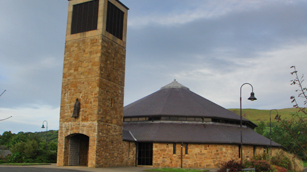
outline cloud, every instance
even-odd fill
[[[239,13],[251,11],[264,8],[268,6],[275,6],[279,4],[286,6],[300,3],[303,1],[285,1],[281,2],[276,0],[268,1],[264,1],[252,0],[248,1],[242,0],[212,0],[208,1],[194,0],[192,4],[191,2],[186,0],[181,0],[179,4],[177,0],[170,0],[166,1],[156,1],[153,3],[140,3],[140,1],[127,1],[128,5],[135,7],[129,11],[129,16],[133,16],[129,19],[128,26],[134,28],[139,28],[144,27],[150,25],[166,25],[164,26],[179,25],[186,24],[193,21],[201,19],[215,19],[226,16],[232,13]]]
[[[232,92],[236,84],[240,86],[244,82],[251,81],[251,78],[259,79],[261,74],[269,78],[267,83],[262,82],[263,85],[275,83],[272,78],[276,79],[273,74],[267,74],[262,71],[264,67],[270,61],[271,66],[282,66],[278,70],[287,70],[294,62],[304,58],[302,54],[293,58],[292,63],[287,64],[286,61],[282,61],[273,55],[267,55],[273,52],[276,54],[286,50],[294,54],[297,51],[289,51],[295,47],[301,47],[305,46],[307,39],[305,18],[307,18],[307,3],[290,3],[276,4],[272,3],[267,6],[260,6],[251,10],[232,11],[225,15],[214,18],[203,18],[192,21],[186,24],[169,26],[154,24],[138,28],[134,27],[130,27],[128,37],[126,93],[125,102],[126,105],[142,97],[155,91],[170,82],[175,78],[182,82],[179,78],[185,78],[189,83],[185,86],[198,88],[197,85],[202,85],[208,92],[219,92],[217,85],[232,85],[231,89],[226,91]],[[236,100],[232,97],[222,102],[225,107],[232,107]],[[272,107],[269,105],[261,104],[257,104],[256,108],[261,108]],[[280,80],[284,78],[288,73],[281,75],[279,72]],[[252,73],[248,72],[249,68],[257,68]],[[281,103],[279,107],[286,106],[288,103]],[[288,87],[288,78],[283,86]],[[215,96],[209,96],[208,99],[216,99]],[[269,60],[273,58],[274,64]],[[275,90],[284,91],[280,88]],[[288,57],[293,55],[287,53]],[[133,88],[128,86],[133,84]],[[214,87],[208,86],[209,85],[215,85]],[[238,83],[233,81],[238,80]],[[206,85],[202,84],[203,81]]]

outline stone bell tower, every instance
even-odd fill
[[[128,8],[117,0],[69,0],[64,62],[61,98],[60,123],[59,128],[58,145],[57,166],[64,166],[71,165],[75,166],[82,165],[92,167],[103,167],[126,166],[124,146],[127,144],[122,141],[122,127],[125,68],[127,21]]]

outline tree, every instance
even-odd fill
[[[295,79],[291,80],[291,85],[296,85],[300,87],[294,91],[298,92],[297,98],[303,98],[304,100],[304,106],[306,106],[307,102],[307,96],[306,94],[307,88],[302,85],[304,81],[304,75],[303,75],[300,77],[299,77],[295,66],[290,66],[295,70],[290,73],[293,75],[295,75]],[[298,104],[297,99],[295,96],[291,96],[290,99],[293,101],[290,103],[294,103],[293,107],[295,107],[299,109],[299,112],[304,112],[302,113],[307,114],[306,107],[303,107]]]
[[[5,131],[0,138],[0,145],[7,145],[8,147],[8,144],[13,135],[11,132],[12,131]]]
[[[259,126],[255,128],[255,131],[260,134],[263,135],[264,135],[265,131],[265,127],[266,127],[264,122],[262,121],[257,125]]]
[[[292,103],[294,104],[293,107],[297,108],[299,112],[303,112],[306,116],[299,116],[298,113],[292,115],[292,119],[282,119],[278,114],[275,118],[280,125],[275,126],[272,134],[273,138],[272,139],[277,142],[281,144],[288,149],[291,153],[295,153],[303,158],[306,158],[307,152],[307,122],[306,124],[307,118],[307,109],[306,111],[307,98],[306,94],[307,88],[303,86],[304,78],[303,74],[300,78],[295,66],[291,66],[294,70],[290,73],[296,77],[291,81],[291,85],[297,85],[298,89],[294,90],[299,94],[296,96],[291,96],[290,98]],[[303,98],[303,106],[300,106],[297,98]]]
[[[305,117],[302,117],[296,114],[293,114],[293,118],[291,119],[280,119],[278,120],[279,124],[274,127],[272,131],[272,140],[284,146],[289,152],[294,153],[298,155],[303,158],[305,158],[307,154],[307,143],[307,127]]]

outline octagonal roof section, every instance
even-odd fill
[[[149,117],[160,116],[197,117],[214,118],[234,120],[240,120],[240,116],[226,109],[195,93],[191,91],[186,87],[174,80],[173,82],[163,87],[159,90],[147,96],[128,105],[124,107],[124,117],[142,117],[151,116]],[[244,121],[250,121],[244,118],[241,119]]]

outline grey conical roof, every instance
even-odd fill
[[[143,98],[124,107],[124,117],[164,116],[176,116],[197,117],[201,117],[216,118],[225,119],[240,120],[240,116],[230,111],[191,91],[186,87],[174,80],[173,82],[163,87],[159,90]],[[250,121],[248,120],[243,118],[243,121]]]

